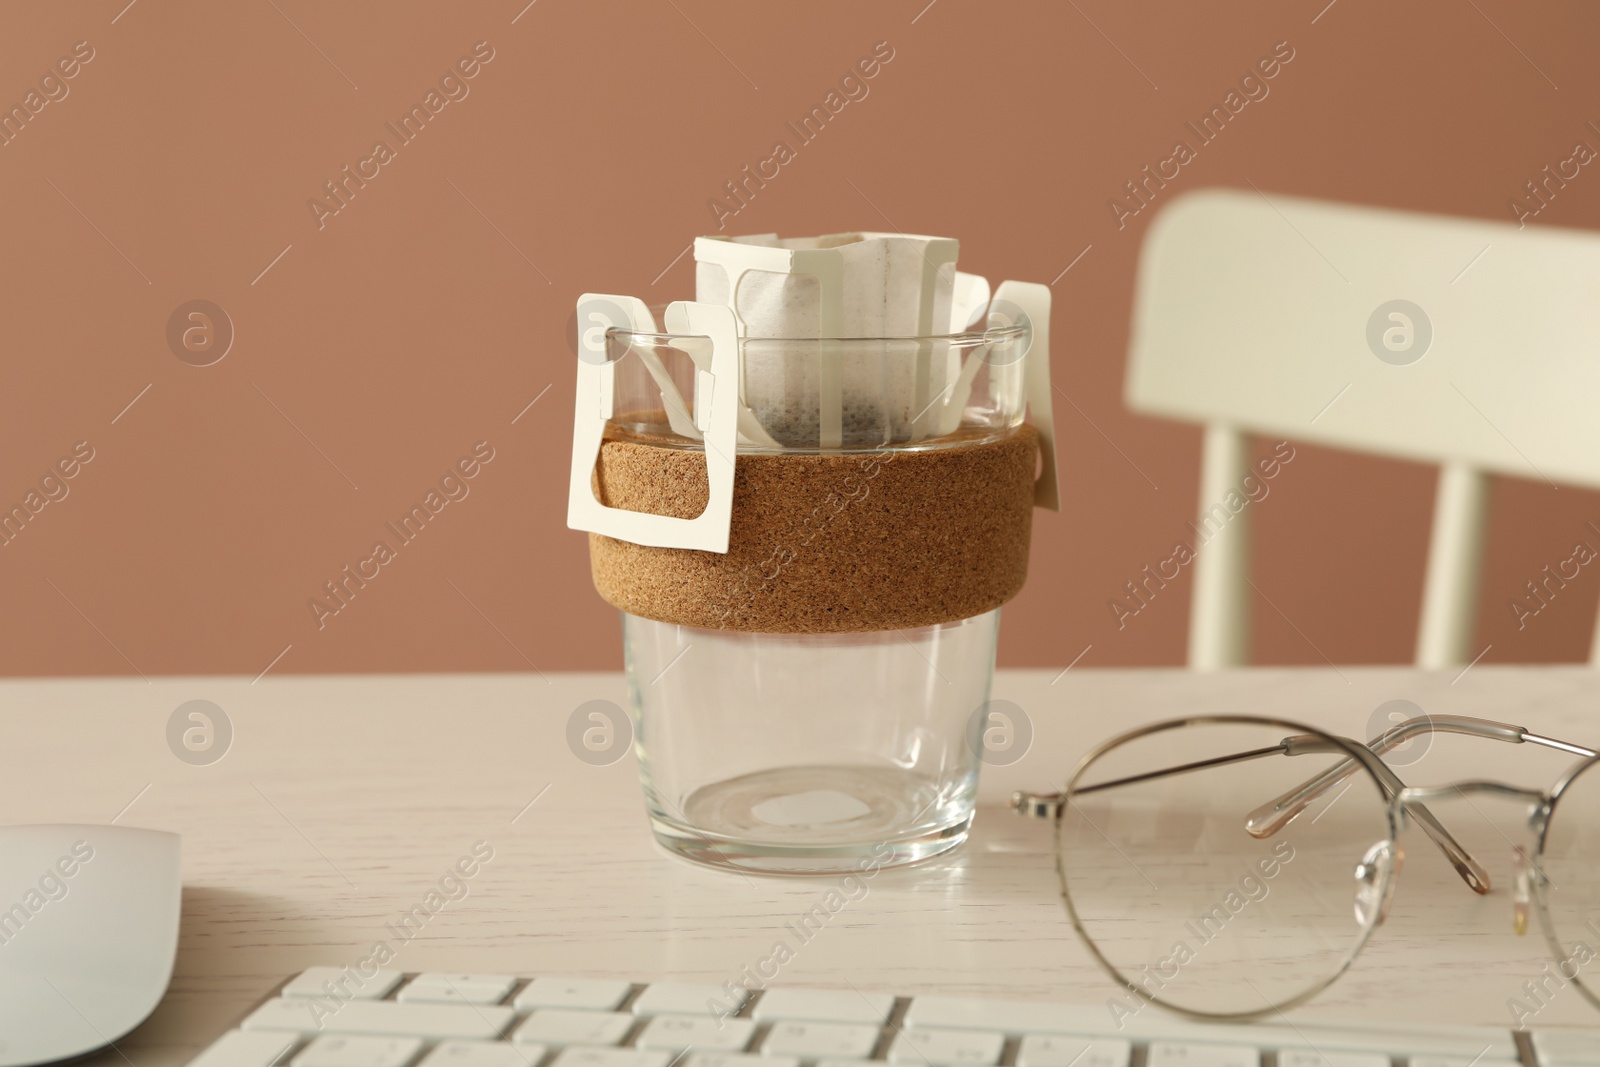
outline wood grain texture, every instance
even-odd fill
[[[355,964],[382,938],[397,945],[395,966],[406,969],[727,981],[769,954],[775,941],[832,886],[828,879],[753,878],[701,869],[667,856],[650,839],[631,755],[605,768],[580,762],[565,743],[566,718],[586,699],[626,700],[618,674],[511,675],[217,679],[10,681],[2,684],[7,774],[0,778],[0,800],[10,822],[110,821],[175,831],[184,835],[185,910],[176,975],[164,1003],[120,1049],[136,1067],[181,1065],[288,975],[312,964]],[[1594,706],[1600,675],[1579,668],[1477,668],[1461,677],[1396,668],[1264,669],[1199,676],[1173,671],[1123,671],[1001,672],[994,694],[1024,708],[1036,735],[1029,753],[1012,766],[985,768],[977,827],[965,849],[922,867],[883,873],[795,954],[777,983],[1102,1003],[1112,989],[1072,934],[1058,901],[1047,826],[1014,819],[1003,807],[1012,789],[1054,787],[1088,747],[1133,724],[1182,714],[1225,711],[1278,715],[1346,733],[1364,733],[1378,704],[1405,697],[1431,713],[1478,714],[1594,744],[1600,737]],[[1430,929],[1428,901],[1401,881],[1393,916],[1346,977],[1293,1019],[1381,1019],[1509,1025],[1506,1003],[1545,963],[1542,938],[1511,936],[1505,896],[1486,898],[1482,921],[1458,930]],[[1472,741],[1442,742],[1406,771],[1414,785],[1472,774],[1546,787],[1568,761],[1552,753]],[[236,734],[224,759],[203,768],[179,762],[166,747],[166,721],[181,702],[212,700],[229,715]],[[480,840],[494,848],[494,858],[407,943],[388,931]],[[1567,990],[1539,1015],[1538,1022],[1600,1026],[1600,1014]],[[114,1052],[92,1062],[125,1064]]]

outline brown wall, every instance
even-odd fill
[[[0,101],[18,103],[81,40],[94,54],[0,153],[0,292],[5,348],[0,404],[0,506],[20,503],[55,462],[86,440],[94,456],[0,554],[0,671],[7,674],[238,673],[276,672],[615,668],[619,625],[589,585],[584,537],[563,528],[574,366],[564,336],[575,295],[588,289],[676,299],[693,288],[687,241],[715,227],[707,203],[883,40],[894,53],[869,86],[728,225],[729,232],[897,229],[960,236],[966,270],[1047,282],[1092,245],[1053,288],[1065,511],[1038,517],[1031,585],[1007,612],[1003,663],[1059,667],[1092,643],[1083,665],[1180,663],[1190,594],[1185,578],[1119,631],[1106,601],[1177,538],[1196,505],[1197,430],[1129,414],[1120,399],[1136,251],[1153,210],[1116,229],[1106,201],[1281,40],[1295,58],[1168,192],[1219,184],[1498,220],[1524,183],[1582,139],[1600,146],[1599,14],[1579,4],[1433,3],[981,4],[965,1],[760,5],[664,0],[633,3],[321,4],[300,0],[219,4],[110,0],[90,5],[9,5],[0,16]],[[1260,508],[1257,582],[1284,614],[1258,602],[1256,651],[1267,662],[1404,662],[1411,654],[1434,475],[1414,466],[1303,447]],[[1497,488],[1480,636],[1489,661],[1579,659],[1588,643],[1600,581],[1588,571],[1521,632],[1506,603],[1543,565],[1565,558],[1600,512],[1596,494],[1503,480]],[[495,456],[425,532],[320,631],[306,603],[481,440]],[[339,212],[318,222],[307,205],[482,40],[493,60]],[[237,333],[224,359],[201,368],[174,357],[167,320],[194,298],[220,304]],[[1600,175],[1583,171],[1540,216],[1538,225],[1600,227]]]

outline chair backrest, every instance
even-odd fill
[[[1350,206],[1253,192],[1203,191],[1179,198],[1154,221],[1146,238],[1139,268],[1126,396],[1132,408],[1205,425],[1200,511],[1217,529],[1198,551],[1189,648],[1191,666],[1209,668],[1246,663],[1249,613],[1248,507],[1224,521],[1215,509],[1247,470],[1246,434],[1262,434],[1438,464],[1440,475],[1417,649],[1418,664],[1437,668],[1470,661],[1489,473],[1600,488],[1600,235]]]

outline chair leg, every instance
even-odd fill
[[[1489,492],[1488,476],[1466,465],[1451,463],[1440,468],[1416,652],[1417,666],[1437,670],[1465,664],[1476,654],[1472,648],[1484,545]]]
[[[1249,436],[1228,426],[1212,425],[1205,429],[1200,485],[1200,513],[1197,530],[1194,588],[1188,646],[1189,666],[1196,670],[1208,670],[1247,665],[1250,658],[1250,601],[1248,581],[1251,511],[1248,507],[1226,518],[1216,510],[1230,492],[1236,492],[1241,476],[1249,470]]]

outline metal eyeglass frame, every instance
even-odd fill
[[[1430,812],[1425,803],[1480,791],[1520,799],[1531,804],[1529,824],[1537,848],[1527,870],[1518,870],[1516,932],[1525,933],[1526,902],[1531,890],[1548,947],[1560,966],[1566,960],[1549,912],[1548,883],[1541,864],[1555,807],[1572,782],[1600,760],[1594,749],[1536,734],[1522,727],[1465,716],[1420,716],[1401,723],[1364,744],[1288,720],[1265,717],[1220,715],[1170,719],[1144,726],[1104,741],[1081,759],[1061,793],[1015,793],[1010,805],[1018,815],[1053,819],[1055,860],[1062,898],[1074,930],[1101,968],[1137,998],[1193,1020],[1248,1021],[1297,1007],[1323,992],[1349,969],[1387,913],[1398,873],[1399,835],[1409,816],[1421,827],[1472,890],[1485,895],[1492,888],[1488,873]],[[1343,752],[1346,758],[1295,788],[1246,814],[1245,831],[1256,838],[1268,838],[1288,825],[1316,799],[1363,770],[1371,774],[1387,804],[1388,838],[1375,844],[1359,862],[1354,874],[1374,887],[1380,906],[1371,909],[1353,946],[1329,978],[1291,997],[1254,1011],[1226,1013],[1203,1012],[1168,1003],[1121,973],[1103,954],[1086,931],[1067,888],[1066,858],[1061,844],[1061,823],[1074,797],[1169,776],[1276,755],[1292,756]],[[1468,780],[1427,787],[1408,787],[1380,757],[1416,735],[1436,733],[1458,734],[1516,744],[1532,743],[1582,757],[1546,792],[1488,780]],[[1278,745],[1206,759],[1079,787],[1081,776],[1107,752],[1141,738],[1190,726],[1274,726],[1291,732]],[[1590,1003],[1600,1009],[1600,995],[1575,976],[1570,981]]]

